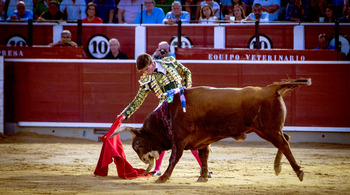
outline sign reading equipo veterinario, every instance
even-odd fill
[[[307,58],[303,55],[281,55],[277,54],[273,55],[263,54],[253,54],[249,53],[245,54],[215,54],[209,53],[207,59],[210,60],[241,60],[260,61],[305,61],[306,59]]]
[[[341,56],[338,55],[337,51],[333,50],[316,50],[312,49],[306,50],[280,49],[250,49],[230,48],[226,49],[204,48],[197,48],[178,48],[176,52],[176,56],[178,59],[195,60],[219,60],[236,61],[240,60],[255,61],[286,61],[290,62],[305,61],[323,61],[338,60],[342,60]]]

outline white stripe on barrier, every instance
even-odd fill
[[[294,26],[293,32],[294,32],[293,42],[293,46],[294,50],[304,50],[305,48],[305,31],[304,26]]]
[[[228,60],[178,60],[179,62],[184,63],[197,63],[204,64],[202,63],[209,64],[215,63],[220,64],[261,64],[259,65],[268,64],[303,64],[328,64],[326,65],[333,64],[350,64],[350,62],[346,61],[260,61],[240,60],[230,61]]]
[[[88,60],[84,59],[31,59],[27,58],[19,59],[7,59],[9,58],[5,59],[5,62],[31,62],[50,63],[100,63],[98,64],[105,63],[136,63],[136,60],[116,60],[110,59],[112,60],[98,59],[90,59]]]
[[[343,133],[350,133],[350,127],[315,127],[297,126],[285,126],[283,129],[283,131],[296,132],[326,132]]]
[[[72,128],[110,128],[112,124],[113,123],[85,123],[77,122],[79,123],[69,122],[27,122],[21,121],[23,122],[18,122],[18,126],[21,127],[41,127]],[[350,133],[350,127],[317,127],[297,126],[285,126],[282,131],[297,132],[325,132],[344,133]],[[140,128],[142,127],[142,123],[122,123],[121,127],[122,126],[130,126],[134,128]]]
[[[70,122],[18,122],[18,126],[21,127],[47,127],[66,128],[110,128],[112,124],[113,123],[88,123],[76,122],[78,123]],[[142,123],[122,123],[121,127],[122,126],[130,126],[134,128],[140,128],[142,127]]]

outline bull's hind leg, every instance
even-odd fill
[[[302,170],[299,168],[301,168],[297,163],[291,151],[289,143],[282,132],[283,131],[279,131],[277,134],[278,136],[271,137],[271,141],[273,145],[279,149],[279,151],[283,151],[282,152],[286,157],[290,163],[293,169],[297,175],[300,181],[304,180],[303,179],[304,174]]]
[[[198,178],[197,182],[207,182],[208,180],[208,165],[207,161],[208,163],[209,151],[209,146],[206,146],[208,147],[198,150],[199,154],[199,158],[200,158],[202,164],[202,168],[200,177]]]
[[[279,172],[280,174],[282,168],[281,164],[281,160],[283,156],[283,152],[282,151],[278,149],[277,153],[275,158],[274,165],[275,174],[278,175],[279,175]],[[283,134],[283,135],[287,142],[289,142],[290,136],[284,133]]]
[[[284,154],[290,163],[293,169],[297,175],[300,181],[304,180],[303,179],[304,174],[302,170],[299,168],[301,168],[297,163],[291,151],[289,143],[287,139],[285,138],[288,137],[289,139],[289,136],[284,136],[285,134],[280,130],[276,131],[267,131],[270,132],[277,132],[275,133],[266,135],[266,134],[257,133],[259,136],[266,140],[271,142],[278,150],[275,161],[275,167],[276,165],[276,160],[279,165],[282,157],[282,153]],[[280,154],[278,153],[283,152]],[[276,168],[275,171],[276,173]]]

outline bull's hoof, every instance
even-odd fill
[[[274,166],[274,168],[276,176],[278,176],[280,173],[282,169],[282,166],[280,165],[276,166]]]
[[[168,179],[161,177],[159,177],[156,181],[156,183],[165,183]]]
[[[301,169],[297,175],[300,181],[303,181],[304,174],[302,170]]]
[[[208,180],[208,178],[203,178],[205,177],[200,176],[197,181],[198,182],[207,182]]]

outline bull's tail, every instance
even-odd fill
[[[299,87],[302,86],[307,86],[311,85],[311,78],[303,78],[299,79],[290,79],[282,80],[281,82],[277,82],[270,85],[269,86],[275,87],[276,91],[277,94],[282,96],[282,97],[286,95],[288,93],[294,89]]]

